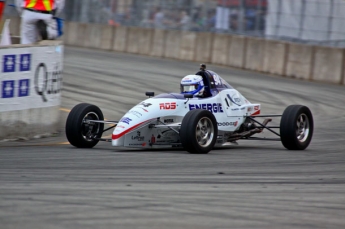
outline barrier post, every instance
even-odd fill
[[[331,83],[340,84],[342,83],[343,73],[344,58],[343,56],[344,50],[339,48],[315,46],[315,54],[313,66],[313,71],[312,80]]]
[[[203,32],[199,32],[196,37],[195,56],[195,61],[197,61],[203,63],[209,63],[211,60],[212,51],[213,37],[213,33]]]
[[[227,34],[215,34],[214,36],[213,43],[213,47],[211,60],[213,64],[227,65],[228,59],[228,52],[229,42],[231,42],[231,36]]]
[[[233,67],[244,68],[245,64],[246,43],[246,37],[242,36],[232,36],[230,45],[229,46],[229,52],[228,65]]]

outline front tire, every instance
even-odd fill
[[[303,150],[307,148],[311,141],[313,133],[314,126],[312,113],[308,107],[300,105],[289,105],[283,113],[280,124],[280,133],[281,141],[284,147],[290,150]]]
[[[192,154],[207,154],[214,147],[217,137],[218,130],[217,125],[216,119],[212,113],[206,110],[199,109],[195,109],[188,112],[182,121],[180,131],[180,137],[183,148]]]
[[[104,127],[104,123],[88,123],[87,120],[104,120],[103,114],[101,110],[97,106],[85,103],[82,103],[75,106],[68,115],[65,128],[66,136],[70,144],[78,148],[92,148],[100,141],[94,138],[101,138],[103,131]]]

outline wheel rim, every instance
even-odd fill
[[[91,123],[87,121],[92,120],[99,120],[99,116],[94,112],[88,112],[84,117],[82,121],[82,129],[81,133],[84,139],[88,141],[93,141],[95,136],[99,133],[100,126],[99,123]]]
[[[297,118],[297,122],[296,124],[297,126],[296,131],[296,135],[299,142],[305,142],[307,139],[309,135],[310,128],[308,116],[306,114],[302,114]]]
[[[205,118],[201,118],[197,124],[196,129],[196,138],[199,145],[203,147],[208,147],[211,143],[214,137],[214,127],[212,122],[209,118],[203,117]]]

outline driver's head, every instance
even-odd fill
[[[199,96],[203,95],[204,91],[204,84],[203,79],[201,76],[197,75],[186,75],[181,81],[180,88],[181,86],[181,93],[186,94],[192,94],[198,96]]]

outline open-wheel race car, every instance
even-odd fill
[[[262,140],[281,141],[284,147],[290,150],[305,150],[311,141],[313,132],[313,117],[309,108],[302,105],[289,105],[281,115],[273,114],[261,115],[261,105],[249,102],[240,92],[235,89],[216,73],[210,70],[206,70],[206,66],[202,64],[200,70],[194,75],[188,75],[181,80],[181,91],[177,93],[165,93],[154,96],[154,92],[146,92],[147,99],[137,104],[131,109],[118,121],[111,121],[105,120],[102,112],[98,106],[86,103],[82,103],[75,106],[68,115],[65,128],[67,138],[71,145],[80,148],[93,148],[99,141],[112,142],[113,146],[144,148],[153,148],[182,147],[191,154],[206,154],[214,148],[236,144],[238,140]],[[277,137],[253,137],[265,129]],[[275,117],[280,117],[280,125],[271,126],[267,124]],[[113,128],[112,139],[102,138],[103,133]],[[105,129],[105,125],[109,123],[110,127]],[[257,119],[264,119],[262,122]]]

